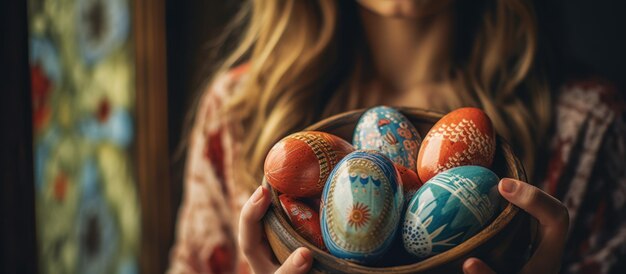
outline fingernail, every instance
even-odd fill
[[[252,202],[255,203],[259,201],[263,196],[264,192],[263,190],[263,186],[259,186],[252,195],[251,198]]]
[[[502,179],[500,184],[502,185],[502,189],[504,192],[511,193],[515,192],[518,183],[516,181],[509,179],[505,179]]]
[[[478,265],[477,266],[476,260],[469,258],[471,259],[466,260],[463,267],[463,270],[465,274],[477,273],[477,269]]]
[[[294,256],[294,258],[293,262],[295,266],[299,268],[304,266],[310,258],[310,251],[307,249],[300,249],[298,253]]]

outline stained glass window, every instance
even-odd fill
[[[127,0],[28,0],[29,36],[29,58],[31,77],[34,139],[36,220],[40,271],[45,273],[138,273],[138,261],[140,222],[140,211],[133,167],[135,85],[133,43],[131,32],[131,3]]]

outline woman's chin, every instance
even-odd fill
[[[372,0],[357,0],[358,3],[364,8],[380,16],[386,17],[412,19],[416,19],[430,16],[441,11],[442,8],[448,6],[451,2],[448,0]]]

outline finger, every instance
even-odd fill
[[[265,187],[260,186],[252,195],[244,205],[241,212],[239,226],[239,244],[242,251],[249,263],[255,273],[270,273],[275,271],[279,266],[274,263],[271,251],[268,247],[266,241],[263,236],[264,232],[261,221],[271,202],[269,198],[268,191]]]
[[[536,273],[539,271],[545,273],[557,273],[560,267],[560,262],[562,253],[566,240],[569,227],[569,215],[565,206],[556,199],[532,185],[516,180],[506,178],[500,181],[499,190],[503,197],[519,207],[537,219],[540,225],[539,236],[540,242],[535,252],[528,263],[524,267],[521,273]]]
[[[469,258],[464,262],[463,267],[463,272],[466,274],[495,274],[495,272],[488,266],[483,262],[480,260],[476,258]]]
[[[312,258],[311,251],[306,248],[302,247],[292,253],[283,264],[275,273],[278,274],[292,274],[307,273],[312,265]]]

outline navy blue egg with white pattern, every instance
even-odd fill
[[[402,231],[402,238],[405,250],[419,258],[426,258],[448,250],[458,245],[476,234],[492,220],[496,213],[501,197],[496,187],[499,181],[498,176],[488,169],[480,166],[462,166],[447,170],[438,174],[424,184],[412,198],[406,211]]]

